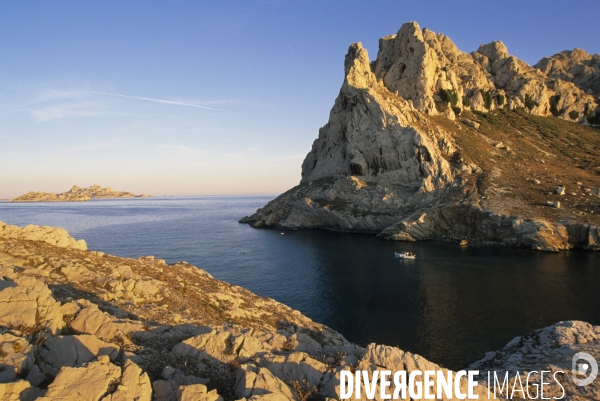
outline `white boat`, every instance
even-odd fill
[[[416,255],[414,253],[410,252],[406,252],[396,253],[395,251],[395,256],[396,258],[409,259],[415,259],[416,257]]]

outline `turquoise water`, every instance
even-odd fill
[[[437,242],[411,243],[388,242],[369,236],[316,231],[285,232],[282,236],[280,230],[254,229],[237,221],[267,203],[272,197],[251,197],[204,197],[98,200],[82,203],[38,203],[20,204],[0,203],[0,221],[17,225],[33,224],[65,227],[75,238],[85,238],[90,249],[128,257],[154,255],[172,262],[184,260],[207,270],[217,278],[242,286],[260,295],[274,298],[339,331],[350,340],[362,345],[374,342],[392,345],[417,353],[446,367],[459,369],[484,356],[485,352],[501,348],[514,337],[563,320],[577,319],[600,325],[600,253],[568,252],[556,254],[485,246],[464,248]],[[413,261],[394,259],[394,251],[414,251],[419,257]]]

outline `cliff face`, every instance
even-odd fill
[[[600,142],[597,130],[589,127],[584,117],[594,113],[597,105],[591,88],[582,89],[572,82],[545,73],[511,56],[502,42],[493,42],[470,54],[459,51],[448,37],[421,28],[415,23],[407,23],[394,35],[380,39],[377,59],[371,63],[367,53],[360,43],[351,44],[345,59],[345,78],[329,118],[302,164],[301,183],[242,221],[255,227],[274,226],[289,229],[312,228],[377,233],[386,238],[400,240],[437,240],[490,242],[548,250],[568,249],[574,246],[597,250],[599,246],[598,192],[600,160],[597,152]],[[555,190],[566,185],[561,196]]]
[[[575,49],[571,51],[564,51],[549,57],[545,57],[534,66],[548,76],[554,78],[574,83],[576,86],[597,99],[600,94],[600,54],[589,55],[584,49]]]
[[[436,114],[440,100],[439,94],[441,89],[447,89],[456,93],[458,101],[455,106],[462,109],[466,106],[473,110],[486,111],[501,108],[528,108],[532,114],[544,116],[555,115],[566,119],[571,111],[577,111],[582,117],[586,111],[593,110],[596,106],[594,97],[587,94],[569,81],[553,75],[547,75],[509,54],[505,45],[501,42],[494,42],[480,46],[478,50],[470,54],[462,53],[449,38],[442,34],[437,34],[427,29],[421,30],[417,23],[405,23],[397,34],[380,39],[378,55],[372,66],[377,79],[381,80],[387,89],[412,102],[419,110],[429,114]],[[554,96],[557,103],[554,111],[551,100]],[[490,101],[486,106],[486,96]]]
[[[88,400],[92,401],[151,400],[259,401],[278,400],[296,401],[308,399],[340,400],[340,371],[388,369],[392,371],[441,370],[446,375],[446,369],[418,355],[393,347],[371,343],[366,349],[348,342],[342,335],[271,299],[258,296],[244,289],[215,279],[203,270],[183,262],[169,265],[163,260],[150,256],[133,259],[116,257],[99,252],[51,244],[42,237],[25,238],[0,236],[0,400]],[[481,400],[504,399],[508,394],[489,396],[485,383],[486,371],[511,372],[511,384],[516,370],[524,377],[530,372],[535,379],[523,383],[533,395],[540,380],[539,371],[559,368],[566,373],[560,377],[567,400],[600,398],[600,385],[598,380],[586,387],[575,386],[571,373],[571,359],[576,352],[586,352],[599,360],[600,328],[580,321],[559,323],[513,340],[502,350],[488,353],[471,367],[481,371],[481,381],[475,390]],[[563,392],[555,381],[545,386],[545,396],[560,398]],[[54,236],[69,236],[64,230],[30,226],[29,231],[55,231]],[[465,378],[460,383],[461,392],[466,393],[467,383]]]
[[[150,196],[145,194],[140,195],[136,195],[130,192],[122,191],[116,191],[109,187],[104,188],[97,185],[93,185],[87,188],[81,188],[75,185],[69,191],[62,193],[30,192],[11,200],[11,202],[31,202],[74,201],[88,201],[93,198],[123,198],[146,197]]]

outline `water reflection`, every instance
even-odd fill
[[[321,320],[345,334],[349,339],[365,345],[369,342],[385,343],[418,353],[449,368],[458,369],[483,356],[485,352],[500,348],[515,336],[567,319],[582,319],[597,324],[600,318],[599,277],[597,254],[572,252],[560,254],[549,254],[530,251],[490,247],[473,247],[465,248],[439,243],[404,244],[381,241],[368,237],[318,232],[301,232],[293,235],[314,237],[314,246],[320,249],[321,282],[326,283],[320,296],[324,301],[321,307],[332,311]],[[415,261],[393,259],[393,251],[410,250],[419,256]]]

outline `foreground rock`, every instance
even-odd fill
[[[573,356],[579,352],[584,352],[599,360],[600,348],[600,326],[593,326],[587,323],[578,321],[559,322],[552,326],[538,330],[528,335],[513,339],[506,347],[499,351],[487,353],[485,358],[472,364],[469,369],[478,369],[485,377],[489,372],[503,378],[508,371],[512,388],[517,371],[523,379],[531,373],[528,391],[534,398],[537,390],[534,384],[539,384],[542,369],[553,374],[558,371],[564,372],[559,375],[567,400],[576,399],[583,399],[596,400],[600,399],[600,380],[595,380],[587,386],[576,386],[573,381]],[[549,385],[545,386],[544,397],[557,399],[562,397],[563,389],[553,380]]]
[[[0,221],[0,238],[25,240],[30,241],[39,241],[63,248],[69,248],[83,250],[87,250],[87,245],[84,239],[76,240],[70,236],[67,231],[61,228],[55,228],[47,226],[43,227],[33,225],[29,225],[25,227],[20,227],[13,225],[8,225]]]
[[[338,333],[271,299],[259,297],[242,288],[216,280],[203,270],[183,262],[170,265],[153,257],[127,259],[79,249],[62,248],[45,242],[0,236],[0,400],[170,401],[273,400],[340,399],[340,371],[388,369],[393,371],[446,370],[420,356],[393,347],[371,344],[365,349],[348,342]],[[526,371],[539,365],[561,368],[575,352],[584,351],[600,359],[600,328],[581,322],[563,322],[509,343],[505,349],[488,355],[473,366],[484,372],[501,369]],[[586,392],[566,380],[567,399],[599,394],[596,386]],[[486,385],[482,381],[476,390],[481,399],[488,399]],[[467,384],[463,380],[459,385],[464,392]]]
[[[555,251],[576,247],[599,250],[600,202],[590,192],[600,186],[599,134],[583,118],[600,111],[592,71],[583,80],[561,78],[555,73],[549,75],[510,55],[502,42],[492,42],[469,54],[461,52],[448,37],[421,28],[415,23],[407,23],[394,35],[381,39],[376,60],[372,62],[360,43],[351,44],[345,59],[345,78],[326,125],[320,131],[302,165],[302,180],[299,184],[241,221],[256,227],[279,227],[285,229],[326,229],[347,232],[375,233],[392,240],[438,240],[455,242],[488,243]],[[554,192],[557,187],[565,188],[566,198]],[[560,199],[560,207],[547,207]]]
[[[51,202],[74,201],[88,201],[95,198],[125,198],[150,197],[148,194],[136,195],[130,192],[122,191],[116,191],[109,187],[103,188],[97,185],[93,185],[87,188],[81,188],[75,185],[69,191],[61,193],[29,192],[11,200],[11,202]]]

